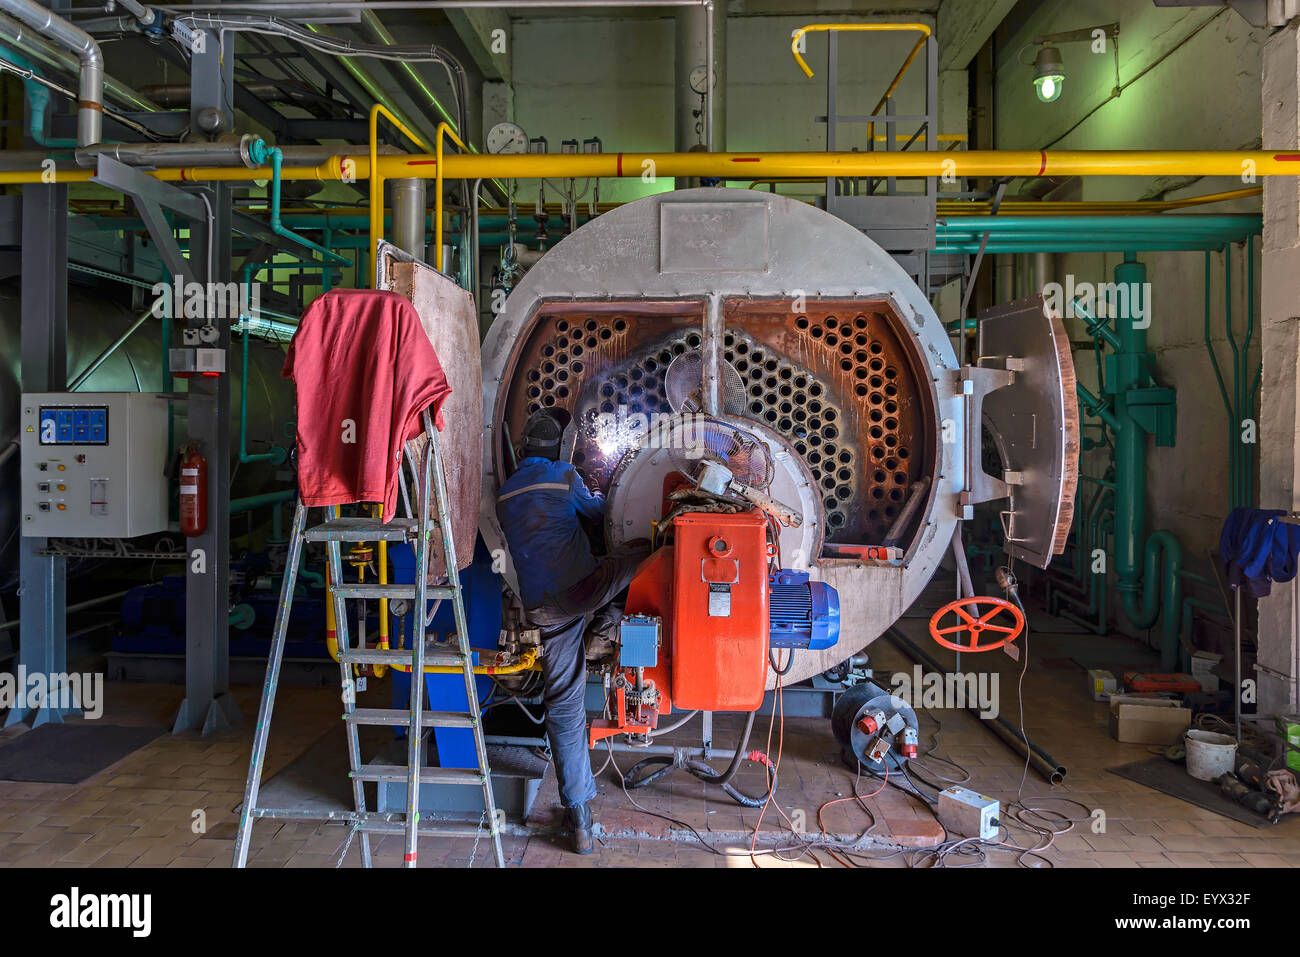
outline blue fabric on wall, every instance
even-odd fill
[[[1300,552],[1300,526],[1279,520],[1287,513],[1283,510],[1267,510],[1251,508],[1237,508],[1230,513],[1222,529],[1218,551],[1229,585],[1235,589],[1244,583],[1252,595],[1259,598],[1270,593],[1272,582],[1289,582],[1297,575],[1297,556]]]

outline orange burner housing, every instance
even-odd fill
[[[767,519],[760,512],[754,511],[736,514],[689,513],[674,520],[674,576],[672,628],[670,638],[673,702],[677,708],[716,711],[755,711],[761,704],[764,691],[769,636]]]

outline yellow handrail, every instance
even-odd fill
[[[799,49],[800,42],[806,34],[814,32],[921,32],[923,36],[911,53],[891,87],[891,92],[925,41],[932,34],[929,25],[918,23],[839,23],[837,24],[814,24],[797,29],[792,34],[791,46],[792,52],[799,66],[809,79],[815,75],[802,56]]]
[[[463,154],[468,152],[467,147],[447,123],[441,122],[435,130],[435,153],[436,163],[435,186],[435,268],[442,270],[443,201],[444,137],[449,135],[460,148]]]
[[[798,50],[799,41],[806,33],[811,31],[906,32],[918,31],[923,34],[916,42],[884,93],[872,111],[872,115],[879,114],[897,88],[916,57],[924,47],[932,33],[928,25],[917,23],[909,24],[818,24],[796,30],[792,38],[792,51],[799,65],[810,79],[814,75]],[[875,123],[868,124],[868,137],[873,140]],[[830,124],[835,122],[834,117],[828,117],[826,121]]]

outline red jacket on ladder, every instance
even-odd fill
[[[421,412],[429,408],[439,429],[443,428],[439,409],[451,391],[438,359],[411,302],[393,291],[333,290],[317,298],[305,313],[290,344],[281,375],[294,380],[297,399],[297,445],[299,489],[303,505],[318,506],[380,501],[388,518],[395,513],[398,490],[398,471],[404,442],[422,433]]]

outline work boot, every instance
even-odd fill
[[[569,833],[572,844],[572,849],[576,854],[585,855],[594,852],[594,844],[593,829],[594,821],[592,813],[588,804],[584,803],[578,806],[566,808],[565,816],[566,820],[566,828]]]

